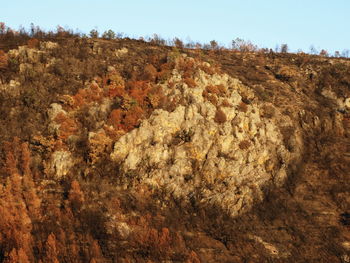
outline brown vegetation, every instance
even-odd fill
[[[214,121],[220,124],[225,123],[227,120],[226,114],[221,110],[223,109],[218,108],[220,109],[217,109],[214,119]]]
[[[302,262],[306,260],[318,262],[337,262],[347,253],[342,244],[348,240],[349,229],[337,219],[337,213],[349,211],[348,144],[350,120],[348,111],[322,95],[323,88],[330,88],[340,98],[349,97],[350,71],[347,60],[301,54],[266,52],[254,53],[256,47],[250,43],[238,42],[233,50],[223,50],[214,44],[207,50],[187,49],[184,43],[176,41],[176,46],[188,55],[186,59],[171,47],[165,47],[163,41],[156,37],[152,44],[128,39],[108,40],[79,38],[71,32],[61,29],[47,34],[34,26],[32,35],[16,34],[0,23],[0,61],[1,85],[9,85],[11,80],[18,80],[20,87],[18,95],[7,93],[7,88],[0,92],[0,262],[157,262],[168,261],[193,263],[204,262]],[[283,114],[305,130],[302,139],[306,148],[301,165],[296,172],[289,174],[285,185],[276,189],[266,188],[262,194],[264,201],[242,216],[233,218],[216,207],[205,207],[201,202],[200,192],[194,192],[189,203],[165,197],[165,193],[144,186],[137,171],[122,175],[119,165],[110,161],[109,156],[115,140],[136,127],[156,109],[160,108],[172,111],[182,102],[174,98],[169,101],[162,89],[162,84],[179,85],[167,80],[175,66],[189,87],[196,88],[195,73],[198,68],[209,74],[227,72],[255,91],[238,105],[238,111],[247,112],[249,103],[262,103],[262,118],[273,118],[275,114]],[[71,151],[76,161],[64,178],[54,178],[44,169],[51,153],[60,150]],[[58,47],[45,50],[26,70],[18,57],[11,57],[8,51],[24,44],[37,51],[48,40],[58,43]],[[227,122],[223,107],[232,107],[231,103],[224,98],[227,91],[221,86],[209,86],[202,95],[217,107],[215,121],[220,124]],[[293,151],[293,126],[279,126],[288,151]],[[251,239],[250,235],[260,236],[264,241],[276,244],[280,252],[279,257],[270,254],[262,244]],[[53,120],[48,119],[47,110],[51,103],[59,103],[67,114],[59,112]],[[252,143],[243,139],[239,144],[241,150],[250,150]],[[101,106],[107,99],[109,103],[106,111],[93,111],[95,106]],[[50,134],[48,127],[52,123],[59,125],[57,134]],[[179,134],[182,142],[190,142],[191,134]],[[119,57],[114,53],[125,47],[129,51]],[[89,137],[93,131],[97,134],[96,139]],[[318,128],[314,125],[318,118],[321,124]],[[198,61],[211,62],[196,66]],[[275,166],[285,165],[282,159]],[[113,36],[110,31],[106,38]]]

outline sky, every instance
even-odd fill
[[[197,42],[207,43],[214,39],[219,43],[228,47],[233,39],[238,37],[252,42],[260,47],[274,48],[278,45],[287,43],[291,51],[301,50],[308,52],[312,44],[317,50],[327,49],[331,54],[338,50],[350,49],[350,0],[210,0],[131,0],[125,1],[107,0],[2,0],[0,20],[16,30],[21,25],[28,29],[32,22],[46,30],[53,30],[59,25],[86,33],[95,28],[100,32],[110,29],[116,32],[122,32],[135,38],[151,36],[155,33],[166,39],[177,37],[186,41],[191,40]]]

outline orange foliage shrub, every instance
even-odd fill
[[[5,162],[5,171],[7,175],[11,175],[19,172],[18,165],[18,158],[19,160],[21,154],[20,149],[20,141],[18,137],[14,137],[13,141],[11,142],[4,142],[4,149],[6,157]]]
[[[206,87],[206,91],[209,93],[212,93],[223,96],[226,92],[226,88],[222,85],[210,85]]]
[[[145,66],[143,74],[143,78],[144,80],[148,80],[154,82],[156,80],[157,74],[158,73],[156,68],[151,64],[149,64]]]
[[[59,263],[58,259],[57,258],[58,254],[57,243],[55,235],[52,232],[48,237],[45,245],[46,255],[44,259],[44,262],[51,263]]]
[[[17,137],[12,143],[5,143],[5,153],[10,154],[10,158],[6,158],[12,162],[5,164],[12,166],[6,168],[8,172],[12,172],[9,175],[9,179],[3,188],[1,184],[0,207],[0,213],[1,217],[0,224],[0,243],[2,243],[1,250],[5,257],[5,262],[33,262],[33,256],[32,249],[33,247],[33,240],[31,232],[32,228],[32,218],[37,215],[32,209],[32,203],[37,201],[37,196],[32,194],[36,194],[33,182],[29,171],[22,177],[18,172],[17,163],[23,170],[27,170],[30,160],[29,152],[24,152],[21,150],[26,150],[26,144],[20,145]],[[12,150],[6,148],[11,147],[12,145]],[[31,216],[29,218],[29,211]],[[31,198],[34,200],[29,200]]]
[[[121,109],[116,109],[111,112],[110,117],[109,119],[111,124],[117,129],[121,129],[122,127],[121,123],[125,114],[124,113]]]
[[[224,99],[221,104],[222,107],[232,107],[232,104],[226,99]]]
[[[182,74],[184,78],[188,78],[192,77],[195,71],[195,61],[192,59],[181,59],[179,62],[178,66],[179,70],[183,71],[183,74]]]
[[[216,106],[218,104],[218,100],[215,94],[208,94],[210,93],[206,90],[205,89],[202,93],[202,95],[203,97],[214,105]]]
[[[123,122],[124,126],[124,130],[128,131],[132,129],[137,125],[139,124],[140,120],[144,115],[144,112],[142,108],[138,106],[134,107],[128,111],[127,111]]]
[[[18,263],[16,262],[25,263],[30,263],[30,261],[27,255],[23,249],[21,247],[17,252],[17,249],[15,248],[13,248],[7,259],[3,262],[6,263]]]
[[[22,143],[21,145],[22,161],[22,170],[23,174],[29,174],[30,172],[30,161],[31,157],[30,156],[30,152],[28,147],[28,143]]]
[[[218,89],[221,95],[222,95],[226,94],[227,90],[225,86],[221,84],[216,86]]]
[[[171,242],[170,232],[168,228],[164,227],[159,235],[159,246],[162,247],[166,248],[166,247],[170,246]]]
[[[216,96],[214,95],[209,95],[208,97],[208,101],[212,103],[213,105],[217,106],[218,102],[218,100]]]
[[[84,105],[85,104],[85,100],[84,99],[85,95],[83,91],[84,90],[79,89],[78,93],[77,94],[73,96],[73,102],[74,100],[73,105],[75,107],[80,107]]]
[[[119,97],[123,97],[125,95],[125,91],[124,86],[112,86],[108,88],[108,95],[110,98]]]
[[[73,180],[71,184],[71,188],[69,192],[69,196],[68,198],[70,202],[73,209],[78,210],[80,209],[83,204],[84,200],[84,195],[80,188],[80,186],[77,180]]]
[[[33,39],[29,39],[27,42],[27,44],[29,48],[37,48],[39,47],[39,43],[40,43],[38,39],[32,38]]]
[[[165,80],[169,78],[173,69],[174,69],[175,65],[174,63],[166,63],[162,64],[160,68],[161,68],[161,70],[158,74],[159,81],[160,80]]]
[[[130,96],[136,100],[139,106],[140,104],[141,106],[145,104],[145,99],[147,96],[150,89],[150,87],[149,82],[145,81],[132,81],[128,83],[128,85],[130,90],[129,92]]]
[[[184,79],[184,81],[187,85],[188,87],[192,88],[196,87],[197,83],[196,85],[196,82],[191,78],[188,77]]]
[[[251,144],[248,140],[244,140],[239,143],[239,147],[241,150],[245,150],[249,148]]]
[[[60,124],[59,131],[59,138],[63,139],[67,139],[70,136],[77,133],[78,131],[78,125],[74,120],[70,118],[66,115],[64,113],[60,112],[55,118],[54,121],[59,124]]]
[[[227,120],[226,114],[219,108],[220,109],[217,109],[214,119],[214,121],[220,124],[225,123]]]
[[[175,86],[175,82],[171,81],[168,81],[168,86],[169,88],[173,88]]]
[[[162,88],[160,86],[156,86],[156,87],[151,88],[148,95],[148,99],[153,109],[164,106],[167,100],[167,98],[164,93]]]
[[[218,70],[213,67],[211,67],[207,65],[200,65],[199,68],[207,74],[210,75],[212,75],[216,73],[219,73]]]
[[[8,58],[6,54],[3,50],[0,50],[0,70],[3,69],[7,68],[8,64]]]
[[[73,97],[73,106],[77,108],[78,108],[86,104],[96,101],[100,101],[103,97],[103,93],[100,87],[95,83],[93,83],[89,88],[83,89],[79,89],[77,93]]]
[[[238,106],[238,110],[242,112],[247,112],[248,108],[247,104],[246,104],[243,102],[241,102]]]
[[[218,86],[210,85],[206,87],[206,91],[209,93],[220,94],[220,90],[219,90]]]
[[[197,254],[195,253],[197,252],[191,251],[186,261],[186,263],[201,263],[201,262]]]
[[[141,119],[144,115],[145,113],[143,109],[139,106],[135,106],[128,111],[124,111],[120,109],[116,109],[111,112],[110,116],[109,121],[113,126],[116,129],[122,129],[126,131],[128,131],[132,129],[137,125],[138,125]]]
[[[169,229],[165,227],[160,231],[145,224],[140,226],[142,227],[142,228],[138,230],[135,234],[134,238],[137,244],[137,246],[143,247],[143,248],[148,250],[153,253],[157,254],[158,256],[167,257],[171,252],[172,239],[170,233]]]

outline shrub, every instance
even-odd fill
[[[238,50],[242,52],[253,52],[257,50],[258,48],[257,46],[253,44],[249,41],[246,41],[242,39],[238,38],[234,39],[236,40],[232,40],[232,49],[234,50]]]
[[[8,65],[8,58],[6,54],[3,50],[0,50],[0,70],[2,69],[6,69]]]
[[[35,38],[31,38],[33,39],[29,39],[27,42],[27,44],[29,48],[38,48],[39,46],[39,40]]]
[[[212,94],[210,95],[208,95],[207,99],[209,99],[207,100],[213,104],[213,105],[217,106],[218,102],[218,100],[216,96],[217,95]]]
[[[115,39],[116,37],[116,35],[114,31],[110,29],[110,30],[104,32],[102,36],[102,38],[109,39]]]
[[[145,99],[147,96],[150,89],[150,85],[149,82],[145,81],[133,81],[128,83],[128,87],[130,91],[129,93],[132,98],[135,99],[139,106],[140,105],[144,105],[145,103]]]
[[[287,53],[289,48],[287,44],[282,44],[280,48],[281,53]]]
[[[210,85],[206,87],[206,91],[209,93],[219,94],[220,92],[217,86],[211,85]]]
[[[115,128],[120,129],[121,127],[121,122],[123,118],[123,111],[120,109],[116,109],[112,111],[110,115],[110,119],[109,117],[110,122]]]
[[[117,97],[121,97],[125,95],[125,90],[123,86],[119,86],[113,87],[114,86],[110,87],[109,86],[108,92],[108,96],[111,98]]]
[[[95,29],[94,29],[90,31],[89,36],[92,38],[98,38],[99,34],[99,32]]]
[[[126,113],[124,120],[124,130],[126,130],[128,131],[132,129],[137,125],[139,124],[140,119],[144,116],[144,112],[142,108],[138,106],[134,107],[128,111]]]
[[[145,66],[143,74],[143,78],[144,80],[148,80],[154,82],[156,80],[157,74],[157,69],[151,64],[149,64]]]
[[[214,121],[220,124],[225,123],[227,120],[226,114],[219,108],[220,109],[217,109],[214,119]]]
[[[226,99],[224,99],[221,104],[222,107],[232,107],[232,104]]]
[[[183,41],[178,38],[174,38],[173,42],[174,42],[175,47],[180,48],[182,49],[184,46]]]
[[[210,48],[213,50],[217,50],[219,47],[218,43],[216,42],[218,41],[212,40],[210,42]]]
[[[248,108],[247,104],[243,102],[240,102],[240,103],[237,108],[238,110],[245,113],[246,111],[247,113]]]
[[[191,78],[188,77],[184,79],[184,81],[187,85],[188,87],[192,88],[196,87],[197,83],[196,85],[196,82]]]
[[[59,137],[62,139],[66,139],[71,135],[75,134],[78,130],[78,126],[74,119],[72,119],[67,116],[63,113],[62,112],[58,114],[57,115],[54,120],[55,120],[56,123],[60,124],[59,133]]]
[[[239,143],[239,147],[241,150],[245,150],[249,148],[251,144],[248,140],[244,140]]]

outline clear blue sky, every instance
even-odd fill
[[[185,0],[131,0],[125,1],[109,0],[3,0],[1,4],[1,13],[0,20],[16,30],[21,24],[28,29],[31,22],[45,29],[55,29],[57,25],[66,26],[72,29],[79,29],[87,34],[91,29],[96,28],[100,31],[111,29],[117,32],[124,32],[131,37],[148,36],[156,33],[167,39],[177,36],[185,40],[190,38],[194,41],[207,42],[213,39],[224,45],[229,45],[232,39],[239,37],[264,47],[274,48],[276,44],[287,43],[293,52],[300,48],[308,52],[310,45],[314,45],[317,49],[325,48],[332,53],[336,50],[350,49],[350,0],[216,0]]]

